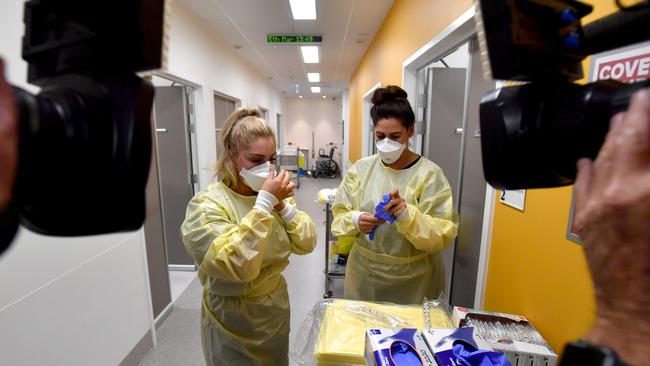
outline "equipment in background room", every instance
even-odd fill
[[[481,140],[485,179],[495,188],[507,190],[563,186],[573,184],[576,176],[576,162],[583,157],[595,159],[608,131],[610,118],[618,112],[626,110],[631,96],[637,90],[650,86],[650,79],[628,84],[613,80],[603,80],[583,85],[574,82],[583,76],[581,63],[587,56],[650,39],[650,3],[644,1],[586,25],[581,26],[581,19],[592,11],[592,6],[574,0],[482,0],[477,4],[476,19],[486,78],[522,82],[526,84],[497,89],[484,96],[480,108]]]
[[[325,146],[325,148],[321,148],[319,150],[319,154],[318,158],[315,162],[315,170],[311,172],[313,178],[323,177],[330,178],[334,178],[338,176],[340,171],[338,163],[334,159],[334,153],[337,148],[332,141]],[[325,149],[326,148],[329,148],[329,154],[325,155]]]
[[[28,82],[40,87],[40,92],[35,95],[14,86],[14,94],[19,116],[19,170],[10,207],[0,213],[0,253],[9,245],[20,223],[34,232],[48,235],[69,236],[92,235],[121,231],[135,230],[142,226],[145,216],[145,188],[150,165],[151,143],[151,110],[155,91],[150,82],[137,77],[136,72],[163,68],[166,51],[166,37],[164,28],[166,13],[165,0],[105,0],[97,1],[75,0],[32,0],[26,2],[24,8],[25,32],[22,45],[22,57],[28,64]]]

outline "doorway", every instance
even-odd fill
[[[193,261],[186,252],[180,234],[180,227],[184,219],[187,205],[195,192],[194,184],[198,181],[192,156],[193,132],[194,127],[192,123],[194,111],[192,89],[187,85],[160,77],[154,76],[153,80],[156,93],[154,101],[154,115],[158,164],[158,173],[160,185],[160,197],[163,220],[163,228],[169,266],[170,270],[188,270],[193,271],[195,267]]]
[[[381,88],[381,83],[377,83],[372,87],[363,95],[362,116],[362,158],[373,155],[377,152],[375,142],[374,127],[371,118],[370,111],[372,107],[372,97],[376,89]]]
[[[215,134],[217,149],[217,158],[219,158],[223,152],[223,148],[220,142],[220,137],[222,130],[223,125],[228,116],[237,108],[237,101],[234,99],[221,94],[214,94],[214,112]]]
[[[184,288],[196,275],[192,272],[195,268],[193,261],[186,253],[180,235],[180,227],[183,221],[187,204],[199,186],[196,177],[197,158],[196,135],[194,131],[195,120],[193,99],[194,89],[187,84],[164,77],[154,75],[149,77],[155,88],[154,107],[152,113],[152,155],[150,171],[146,191],[147,216],[144,225],[153,313],[158,325],[171,311],[173,302]],[[181,282],[174,273],[181,273]]]
[[[407,92],[413,91],[416,95],[411,100],[415,106],[417,120],[422,122],[422,127],[417,132],[422,143],[422,154],[441,167],[449,182],[454,195],[454,203],[460,218],[459,232],[454,245],[442,254],[446,269],[446,292],[449,302],[453,305],[469,307],[481,306],[480,294],[482,294],[485,254],[489,239],[484,237],[484,226],[490,225],[491,212],[486,210],[486,201],[491,204],[490,191],[483,176],[480,145],[479,106],[482,96],[496,86],[494,81],[484,81],[481,58],[472,15],[470,10],[455,22],[456,28],[446,30],[445,35],[435,39],[405,63],[405,76],[404,85]]]
[[[258,106],[257,110],[258,109],[261,112],[262,116],[263,117],[261,118],[270,123],[269,119],[268,121],[269,114],[268,109],[264,108],[265,107]]]
[[[460,201],[460,187],[459,182],[462,166],[461,161],[463,122],[466,90],[467,68],[469,62],[468,43],[466,42],[443,57],[436,59],[428,65],[418,70],[418,104],[416,108],[421,119],[420,126],[416,127],[417,146],[421,147],[421,153],[434,162],[441,168],[450,185],[454,199],[454,207],[458,209]],[[445,293],[449,295],[452,293],[452,286],[455,244],[442,253],[443,261],[445,265],[446,280]]]

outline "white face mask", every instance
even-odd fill
[[[270,171],[271,163],[268,161],[264,163],[251,168],[252,169],[246,169],[242,168],[239,173],[239,174],[243,179],[246,184],[254,191],[259,192],[261,189],[268,176]]]
[[[384,139],[376,142],[376,146],[380,157],[383,162],[387,164],[391,164],[398,160],[406,147],[406,145],[388,138]]]

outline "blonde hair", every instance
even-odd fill
[[[268,137],[275,139],[275,133],[269,124],[262,118],[259,110],[255,109],[239,108],[230,114],[224,123],[219,142],[223,150],[223,154],[218,159],[216,167],[216,175],[225,185],[231,188],[237,187],[239,173],[236,169],[233,159],[242,147],[246,147],[259,138]]]

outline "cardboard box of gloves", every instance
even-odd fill
[[[470,327],[463,328],[427,329],[421,332],[416,329],[402,329],[398,330],[384,329],[369,329],[366,334],[366,365],[376,366],[447,366],[470,365],[483,366],[487,365],[500,366],[510,366],[509,361],[503,353],[495,351],[481,338],[475,334],[475,329]]]
[[[454,307],[452,314],[452,324],[457,327],[474,327],[478,335],[486,341],[490,347],[505,354],[513,366],[554,366],[558,363],[557,356],[542,336],[524,316],[485,311],[458,307]]]

